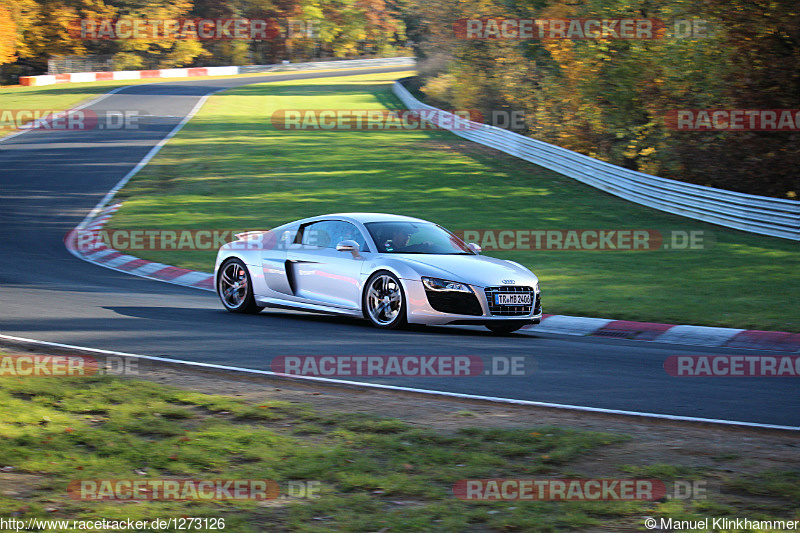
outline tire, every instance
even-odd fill
[[[501,322],[494,324],[487,324],[486,327],[494,333],[499,334],[508,334],[516,331],[526,325],[526,323],[514,322]]]
[[[254,314],[259,313],[264,307],[256,305],[253,294],[251,278],[245,265],[241,260],[234,258],[226,261],[220,266],[217,282],[217,292],[224,307],[230,312]]]
[[[362,297],[362,308],[364,315],[375,327],[383,329],[396,329],[407,325],[407,304],[402,285],[395,275],[387,271],[378,271],[371,276],[366,283]]]

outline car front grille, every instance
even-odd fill
[[[533,293],[533,288],[529,286],[497,286],[495,287],[485,287],[485,292],[491,315],[496,316],[526,316],[531,314],[534,305],[538,308],[539,301]],[[495,304],[495,294],[504,293],[531,294],[532,305],[499,305]]]
[[[481,316],[483,313],[481,306],[476,296],[473,292],[468,293],[445,291],[432,291],[426,290],[426,295],[430,305],[434,310],[445,313],[466,315]]]

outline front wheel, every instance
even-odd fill
[[[523,327],[526,323],[512,322],[497,322],[499,323],[487,324],[486,327],[494,333],[501,334],[506,334],[511,333],[518,330]]]
[[[381,271],[372,275],[366,283],[362,301],[362,305],[365,315],[375,327],[385,329],[396,329],[407,323],[406,302],[402,286],[398,278],[392,273],[385,271]]]
[[[249,313],[254,314],[264,310],[262,306],[256,305],[253,293],[251,279],[245,265],[238,259],[227,260],[220,268],[217,281],[217,292],[224,306],[228,311],[236,313]]]

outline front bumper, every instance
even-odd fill
[[[490,304],[490,297],[495,291],[487,289],[498,289],[503,292],[519,292],[520,287],[486,287],[470,286],[479,305],[480,309],[468,304],[462,313],[441,311],[434,308],[421,281],[404,279],[403,281],[408,303],[408,322],[416,324],[439,325],[455,324],[470,325],[483,325],[501,322],[517,322],[527,324],[537,324],[541,322],[542,314],[540,292],[532,293],[532,304],[529,311],[523,312],[520,308],[516,308],[513,314],[497,314],[500,310],[495,306]],[[455,307],[441,307],[440,302],[436,302],[439,309],[451,309],[455,312]]]

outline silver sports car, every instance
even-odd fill
[[[220,247],[215,264],[215,287],[225,308],[232,312],[257,313],[267,306],[363,317],[379,328],[396,328],[404,324],[463,324],[484,325],[493,332],[508,333],[529,324],[539,324],[542,314],[538,278],[520,263],[480,255],[480,246],[465,243],[455,235],[437,224],[411,217],[374,213],[344,213],[319,216],[292,222],[271,230],[239,233],[236,240]]]

